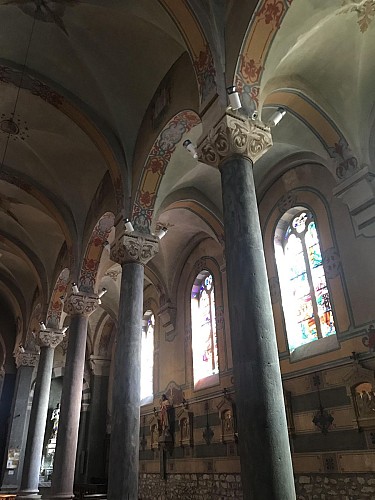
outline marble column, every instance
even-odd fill
[[[14,492],[19,489],[21,482],[26,443],[28,423],[29,423],[29,402],[30,392],[34,369],[38,362],[39,356],[38,352],[26,351],[20,348],[15,355],[15,359],[17,370],[15,393],[12,408],[10,425],[7,449],[19,450],[19,461],[18,466],[14,469],[6,469],[4,475],[1,488],[1,492]]]
[[[90,366],[92,371],[91,380],[91,400],[87,438],[87,458],[85,476],[85,482],[90,483],[95,479],[97,483],[100,479],[105,483],[106,453],[106,426],[109,376],[110,360],[96,356],[90,356]]]
[[[116,227],[116,240],[111,250],[111,259],[122,264],[122,271],[117,341],[114,360],[114,378],[112,402],[112,417],[109,465],[108,500],[115,500],[129,499],[134,500],[138,498],[139,444],[140,414],[140,381],[141,327],[143,308],[144,266],[158,251],[158,237],[136,233],[125,234],[122,221]]]
[[[295,492],[278,354],[259,217],[253,174],[253,163],[272,146],[271,130],[261,122],[242,118],[227,113],[211,132],[200,148],[201,161],[217,166],[221,170],[227,271],[228,298],[238,421],[239,445],[244,500],[256,499],[269,500],[295,500]]]
[[[47,329],[39,331],[37,341],[40,346],[40,353],[38,367],[35,384],[34,393],[30,416],[22,477],[20,490],[17,494],[17,499],[41,498],[38,491],[40,469],[43,449],[43,445],[48,408],[54,353],[54,348],[63,340],[64,334],[59,330]]]
[[[81,404],[87,334],[88,318],[90,314],[94,312],[98,304],[98,294],[87,294],[82,292],[72,293],[67,298],[64,307],[65,312],[71,316],[68,344],[62,390],[59,424],[54,461],[54,468],[52,476],[51,488],[48,498],[53,499],[74,499],[73,489],[77,446]]]

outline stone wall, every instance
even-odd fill
[[[241,482],[240,474],[192,474],[168,474],[167,479],[163,480],[158,474],[140,474],[139,493],[139,500],[174,500],[178,499],[189,500],[221,500],[242,499]]]
[[[178,499],[189,500],[219,500],[242,499],[241,478],[239,474],[168,474],[166,481],[162,479],[159,474],[140,474],[139,493],[139,500],[174,500]],[[327,475],[311,474],[296,476],[296,484],[297,500],[356,500],[375,499],[375,477],[371,474],[333,474]]]
[[[373,474],[363,474],[359,475],[353,474],[334,474],[326,475],[315,474],[313,475],[301,475],[296,477],[296,482],[297,500],[354,500],[375,499],[375,479]]]

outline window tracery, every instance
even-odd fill
[[[147,311],[143,317],[142,330],[141,353],[141,393],[140,395],[141,401],[153,395],[153,383],[154,353],[154,339],[155,317],[152,311]]]
[[[218,356],[216,326],[215,299],[214,283],[212,274],[208,270],[203,270],[196,277],[191,293],[192,340],[193,362],[194,384],[195,388],[199,387],[200,382],[218,374]]]
[[[286,225],[286,214],[279,223],[278,229],[275,238],[275,253],[280,282],[283,309],[286,321],[289,349],[291,353],[298,347],[316,340],[327,337],[336,333],[335,325],[331,303],[323,262],[316,222],[311,212],[305,208],[298,211],[294,210],[289,211],[289,219]]]

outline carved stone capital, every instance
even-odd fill
[[[53,330],[48,328],[45,330],[40,330],[38,335],[36,339],[38,343],[41,347],[47,347],[54,348],[62,342],[65,336],[66,335],[59,330]]]
[[[73,315],[77,314],[85,316],[89,316],[97,309],[99,297],[95,294],[87,294],[83,292],[76,293],[72,292],[67,298],[64,304],[64,311],[69,315]]]
[[[144,265],[158,253],[159,239],[153,235],[134,232],[127,234],[119,230],[120,233],[111,248],[111,260],[117,262],[122,265],[127,262],[137,262]]]
[[[213,166],[218,167],[223,160],[232,155],[236,154],[248,157],[253,163],[259,159],[273,144],[270,128],[258,120],[254,120],[243,117],[239,115],[237,116],[227,112],[214,128],[208,134],[198,148],[198,154],[200,161]]]
[[[29,351],[25,351],[22,347],[21,349],[20,347],[14,355],[17,368],[21,366],[26,366],[35,367],[37,364],[39,359],[39,355],[37,352]]]

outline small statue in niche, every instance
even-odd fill
[[[232,432],[234,428],[233,423],[233,416],[231,411],[229,410],[227,410],[224,415],[224,432]]]
[[[358,411],[360,416],[375,416],[375,393],[372,391],[361,390],[363,391],[356,391],[356,396]]]
[[[181,421],[181,439],[184,440],[189,439],[190,437],[190,426],[188,418],[183,418]]]
[[[169,430],[170,425],[169,416],[169,410],[171,409],[171,405],[169,400],[166,395],[167,394],[163,394],[160,403],[161,426],[163,432],[164,431]]]
[[[151,432],[151,446],[154,447],[158,445],[159,436],[159,432],[158,427],[155,423],[152,427]]]
[[[58,402],[52,413],[51,420],[53,423],[53,427],[52,432],[51,439],[56,439],[57,435],[59,422],[60,409],[60,405]]]

